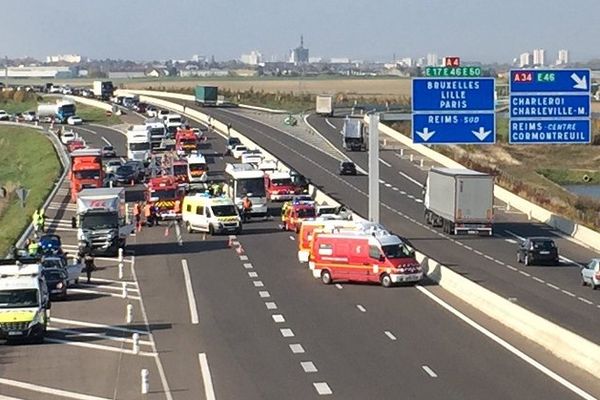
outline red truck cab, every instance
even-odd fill
[[[187,160],[183,159],[179,159],[172,162],[172,174],[176,179],[179,185],[188,185],[189,183],[188,168],[188,164]]]
[[[299,232],[303,221],[316,218],[316,206],[314,201],[296,201],[288,204],[282,212],[282,228],[285,230]]]
[[[198,139],[196,135],[193,130],[189,129],[178,129],[176,133],[176,143],[175,145],[177,154],[183,155],[184,154],[189,154],[194,151],[198,150]]]
[[[291,200],[294,195],[302,193],[302,190],[294,184],[289,173],[280,171],[275,171],[271,172],[267,172],[265,176],[265,185],[268,201],[282,201]]]
[[[148,183],[148,197],[151,205],[157,207],[158,216],[162,219],[178,219],[181,215],[181,202],[183,198],[183,193],[179,186],[176,176],[162,176],[150,179]]]
[[[71,167],[68,176],[70,183],[70,192],[71,202],[76,202],[78,192],[85,188],[99,188],[103,187],[105,177],[102,162],[101,149],[80,149],[72,151],[70,155],[71,159]]]
[[[398,237],[384,230],[378,230],[371,233],[362,232],[314,233],[309,260],[309,264],[315,278],[320,278],[324,284],[329,284],[336,280],[379,283],[385,287],[389,287],[396,283],[417,283],[422,279],[423,273],[412,249]]]

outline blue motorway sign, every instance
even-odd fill
[[[495,83],[493,78],[414,78],[413,82],[412,99],[413,112],[412,117],[412,135],[414,143],[453,144],[495,143],[495,102],[494,95]]]
[[[514,144],[589,143],[591,139],[591,86],[589,70],[512,70],[510,74],[510,100],[509,143]]]

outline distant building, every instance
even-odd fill
[[[8,77],[17,78],[70,78],[74,77],[75,73],[70,67],[62,66],[40,66],[32,67],[21,66],[17,67],[9,67],[7,72],[5,68],[0,68],[0,77],[5,78],[8,71]]]
[[[438,58],[437,54],[433,53],[429,53],[428,55],[427,53],[426,60],[427,66],[438,66]]]
[[[57,55],[47,56],[46,58],[46,62],[49,63],[57,63],[61,62],[70,63],[80,63],[82,59],[83,58],[79,55],[71,54],[67,54],[63,55]]]
[[[194,56],[193,54],[191,61],[198,63],[201,62],[206,62],[207,58],[206,56],[199,55],[195,54]]]
[[[322,57],[309,57],[309,63],[320,63],[324,60],[323,59]]]
[[[242,54],[240,58],[240,61],[245,64],[250,65],[257,65],[261,63],[262,63],[262,55],[259,51],[254,50],[247,54]]]
[[[540,48],[541,49],[534,49],[533,52],[533,65],[536,66],[544,66],[545,64],[545,50]]]
[[[301,34],[300,41],[300,46],[290,51],[289,62],[298,65],[296,64],[309,63],[309,49],[304,47],[303,37]]]
[[[409,57],[399,59],[396,63],[400,66],[409,68],[413,67],[413,59]]]
[[[558,51],[558,58],[556,62],[557,65],[564,65],[569,63],[569,54],[568,50],[563,49]]]
[[[108,78],[111,79],[131,79],[142,78],[146,77],[146,75],[144,71],[117,71],[115,72],[108,72]]]
[[[524,52],[526,53],[522,53],[519,57],[519,67],[523,67],[530,66],[531,64],[531,54],[528,52]]]
[[[335,58],[330,58],[329,63],[332,64],[348,64],[350,63],[350,59],[346,57],[333,57]]]

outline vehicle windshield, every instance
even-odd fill
[[[151,128],[150,131],[151,136],[155,137],[160,136],[160,137],[164,136],[165,132],[165,128],[161,127],[159,128]]]
[[[402,244],[396,244],[392,245],[382,246],[383,251],[386,257],[390,259],[401,258],[414,258],[414,251],[405,244],[401,243]]]
[[[211,207],[214,215],[217,217],[233,216],[237,216],[237,211],[235,206],[233,205],[222,205],[218,206],[213,206]]]
[[[121,175],[128,175],[133,173],[133,168],[129,166],[122,166],[118,168],[116,172]]]
[[[63,115],[74,115],[75,113],[75,105],[73,104],[67,104],[69,105],[64,105],[61,107]]]
[[[301,209],[297,210],[297,214],[298,218],[314,218],[316,217],[316,213],[315,209],[311,209]]]
[[[551,250],[555,248],[555,245],[553,241],[532,241],[532,243],[533,249],[538,250]]]
[[[102,149],[105,151],[114,151],[114,148],[111,146],[106,146]]]
[[[129,145],[129,149],[132,151],[142,151],[149,150],[150,148],[150,144],[149,142],[146,142],[142,143],[130,143]]]
[[[293,183],[299,186],[303,186],[308,185],[308,183],[305,177],[300,175],[296,175],[291,178]]]
[[[231,146],[233,147],[241,143],[241,141],[237,138],[230,138],[228,142],[229,146]]]
[[[185,145],[196,145],[198,140],[189,138],[190,139],[181,139],[180,142]]]
[[[206,169],[206,164],[199,163],[197,164],[189,164],[189,167],[190,171],[205,171]]]
[[[111,229],[118,228],[118,216],[116,212],[111,213],[101,213],[85,214],[80,217],[80,224],[83,229]]]
[[[60,260],[56,259],[47,259],[43,261],[42,262],[42,266],[45,268],[63,268],[64,266]]]
[[[29,307],[38,307],[38,289],[14,289],[12,290],[4,290],[0,291],[0,309],[22,308]]]
[[[246,195],[253,197],[265,197],[265,191],[264,182],[263,178],[249,178],[247,179],[237,179],[237,189],[238,197],[242,197]]]
[[[173,166],[173,171],[174,175],[186,175],[187,173],[187,166],[185,165],[177,165]]]
[[[281,178],[277,179],[274,179],[271,181],[273,186],[291,186],[292,184],[292,180],[289,178]]]
[[[46,279],[46,280],[53,281],[60,280],[64,279],[64,275],[58,270],[54,269],[52,270],[45,270],[44,269],[43,274]]]
[[[168,118],[168,123],[171,124],[180,124],[182,123],[182,119],[178,117],[173,117],[175,118]]]
[[[89,179],[93,179],[95,180],[100,178],[100,170],[88,170],[84,171],[78,171],[74,173],[75,178],[79,180]]]
[[[152,191],[151,193],[151,197],[156,198],[160,200],[169,200],[176,199],[177,197],[177,190],[173,189],[169,190],[164,190]]]

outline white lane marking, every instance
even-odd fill
[[[56,332],[79,337],[88,337],[99,338],[112,341],[127,343],[133,343],[132,339],[125,337],[109,335],[93,332],[82,332],[69,329],[61,329],[52,327],[48,327],[47,330],[49,331]],[[146,340],[139,340],[139,343],[147,346],[151,346],[151,342]]]
[[[216,400],[210,369],[208,363],[207,357],[205,353],[199,353],[199,361],[205,394],[207,400]]]
[[[524,271],[520,270],[518,272],[523,275],[527,277],[528,277],[532,276],[528,273]]]
[[[183,270],[185,283],[189,305],[190,310],[191,322],[193,324],[198,324],[199,322],[197,307],[192,285],[191,280],[190,274],[187,262],[187,260],[183,259],[181,261]]]
[[[400,191],[400,194],[405,195],[406,195],[406,192],[404,191]]]
[[[592,305],[593,305],[593,302],[592,302],[587,299],[580,297],[578,297],[579,300],[587,304]]]
[[[423,200],[417,198],[413,199],[415,200],[415,202],[419,203],[423,203]]]
[[[475,253],[481,256],[484,254],[482,252],[478,250],[474,250],[474,254]]]
[[[341,290],[342,288],[343,290],[343,286],[342,285],[338,283],[339,284],[335,284],[335,286],[336,288]]]
[[[561,290],[561,292],[571,297],[576,297],[576,295],[570,292],[565,290]]]
[[[512,270],[513,271],[518,271],[518,270],[517,268],[507,264],[506,267]]]
[[[316,367],[312,361],[304,361],[300,363],[305,373],[311,373],[318,372],[318,371]]]
[[[566,379],[554,372],[523,352],[474,321],[420,285],[416,285],[416,288],[432,300],[467,324],[492,340],[516,356],[557,382],[586,400],[597,400],[596,398],[570,382]]]
[[[251,272],[248,272],[248,276],[251,278],[255,278],[258,277],[258,273],[253,271],[249,271]]]
[[[559,255],[559,259],[568,263],[570,263],[579,267],[581,268],[585,267],[583,265],[572,260],[566,257],[561,255],[560,257]]]
[[[390,183],[386,183],[385,186],[389,188],[393,187],[392,186]]]
[[[384,332],[386,336],[390,339],[394,341],[398,339],[389,331],[386,331]]]
[[[492,261],[494,260],[493,257],[489,256],[490,255],[485,254],[484,257],[485,258]]]
[[[474,249],[470,246],[466,245],[465,245],[463,247],[468,250],[471,251]]]
[[[248,260],[248,256],[244,255],[240,255],[239,257],[241,261],[246,261]]]
[[[55,343],[97,350],[114,352],[126,354],[135,355],[154,357],[157,355],[151,352],[140,352],[136,354],[130,349],[125,349],[121,347],[116,347],[76,341],[45,337],[44,341],[51,343]]]
[[[516,244],[517,242],[516,240],[508,238],[505,238],[507,239],[503,239],[507,242],[512,244]]]
[[[355,307],[359,308],[357,309],[364,313],[365,311],[366,313],[366,311],[365,307],[359,304]]]
[[[425,365],[423,365],[422,368],[429,376],[433,378],[437,378],[438,376],[429,366]]]
[[[415,199],[416,198],[412,195],[408,194],[407,197],[411,199]]]
[[[420,182],[406,174],[401,171],[398,171],[398,175],[399,174],[416,185],[422,188],[424,187],[424,185],[420,183]]]
[[[252,269],[253,267],[254,266],[250,263],[244,263],[243,265],[245,269]]]
[[[115,280],[99,278],[94,277],[94,282],[98,282],[111,283],[122,285],[122,283],[126,283],[128,285],[137,286],[136,282],[132,281],[128,281],[124,280],[123,281],[119,280]],[[138,290],[136,289],[128,289],[131,290]],[[97,259],[96,257],[95,261]]]
[[[327,383],[325,382],[314,382],[313,385],[319,395],[330,395],[333,393],[331,389]]]
[[[330,122],[328,118],[325,118],[325,122],[332,128],[336,130],[337,130],[336,126]]]
[[[534,276],[533,278],[532,276],[532,279],[538,282],[543,284],[544,282],[545,284],[545,281],[539,278]]]
[[[77,293],[90,294],[94,294],[118,298],[122,298],[122,295],[119,293],[112,293],[105,291],[93,290],[77,288],[71,288],[70,287],[69,292]],[[137,296],[134,296],[128,295],[128,299],[139,301],[141,297]]]
[[[254,288],[255,287],[264,287],[264,283],[261,281],[253,281]]]
[[[399,191],[399,188],[395,187],[391,188],[395,191]]]
[[[290,344],[289,347],[293,354],[302,354],[306,352],[301,344]]]
[[[0,396],[0,400],[24,400],[26,399],[15,398],[17,397],[12,397],[1,395]]]
[[[283,337],[287,338],[288,337],[293,337],[295,336],[293,332],[290,328],[282,328],[281,330],[280,328],[280,333],[281,333]]]
[[[175,225],[176,235],[177,241],[179,246],[183,246],[183,241],[179,224],[177,222]]]
[[[524,241],[525,239],[525,238],[509,230],[505,230],[506,233],[514,237],[520,241]]]
[[[379,162],[386,166],[391,168],[392,167],[391,164],[390,164],[384,160],[380,158],[379,157]]]
[[[557,286],[550,283],[546,283],[547,286],[556,290],[560,290],[561,289]]]
[[[56,324],[82,326],[92,328],[99,328],[104,329],[108,331],[117,331],[131,334],[135,333],[139,333],[141,335],[148,335],[150,332],[137,329],[132,329],[117,327],[109,325],[80,321],[59,318],[52,316],[51,319],[51,324]]]
[[[386,185],[385,184],[386,182],[384,180],[380,179],[379,178],[379,183],[382,184]]]
[[[268,310],[273,310],[278,308],[275,302],[265,302],[265,305]]]
[[[274,314],[273,316],[272,314],[272,319],[273,319],[275,323],[281,323],[285,322],[285,319],[283,315],[281,314]]]
[[[506,265],[503,261],[499,260],[496,259],[495,262],[500,265],[504,266]]]
[[[262,298],[268,298],[270,297],[270,293],[267,291],[259,291],[259,296]]]
[[[82,400],[111,400],[107,398],[100,397],[67,391],[44,386],[36,385],[24,382],[17,381],[4,378],[0,378],[0,384],[15,387],[26,390],[58,396],[71,399]]]
[[[291,235],[289,237],[290,240],[294,241],[295,239],[295,237]]]

